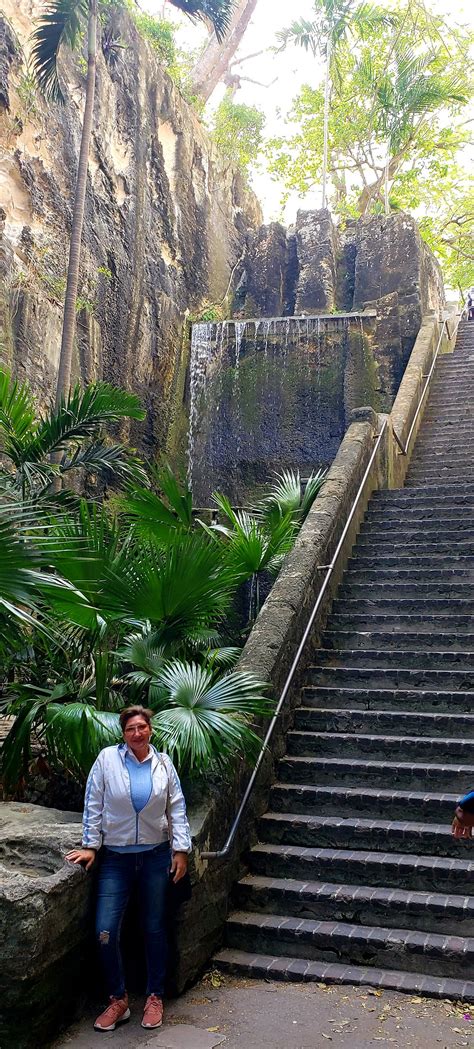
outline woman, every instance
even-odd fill
[[[97,1031],[110,1031],[130,1016],[119,941],[123,916],[133,887],[137,886],[145,935],[148,980],[147,995],[142,1024],[146,1028],[156,1028],[162,1025],[167,945],[165,924],[167,895],[170,871],[177,883],[186,873],[191,840],[184,799],[177,773],[169,757],[159,752],[150,743],[152,732],[151,711],[141,706],[130,706],[119,714],[124,742],[102,749],[87,779],[84,808],[82,848],[70,851],[65,859],[90,869],[102,844],[101,862],[99,867],[96,934],[110,998],[109,1004],[93,1025]]]

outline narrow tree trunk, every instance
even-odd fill
[[[390,161],[390,150],[388,150],[386,160],[384,174],[384,209],[386,217],[390,213],[389,194]]]
[[[82,132],[74,201],[64,308],[62,336],[59,366],[56,391],[56,408],[69,393],[71,377],[73,347],[76,328],[76,305],[78,286],[81,247],[87,179],[89,150],[91,137],[95,92],[97,45],[97,0],[89,0],[88,29],[88,67],[86,83],[86,92]]]
[[[217,85],[225,75],[241,41],[257,4],[257,0],[237,0],[228,33],[222,43],[218,42],[214,31],[210,36],[204,51],[198,59],[191,73],[191,82],[193,92],[206,102],[209,98]]]
[[[328,160],[329,120],[330,98],[330,73],[332,46],[332,33],[330,32],[328,36],[326,61],[325,80],[324,109],[324,124],[323,159],[322,182],[322,208],[327,208],[327,182]]]

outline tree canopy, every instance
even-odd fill
[[[465,288],[474,279],[472,252],[468,242],[472,218],[472,186],[467,169],[467,148],[472,141],[472,125],[469,120],[467,106],[472,93],[472,32],[449,24],[417,0],[394,9],[388,19],[365,25],[363,38],[340,37],[333,55],[329,120],[329,158],[330,204],[339,215],[355,217],[383,209],[385,179],[391,209],[409,208],[421,221],[422,232],[443,262],[448,280]],[[323,158],[324,88],[320,85],[304,85],[286,117],[288,133],[274,138],[266,145],[270,173],[284,185],[286,195],[293,190],[303,195],[321,183]]]

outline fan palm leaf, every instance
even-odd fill
[[[263,502],[263,514],[271,517],[275,514],[280,517],[291,514],[300,522],[304,520],[317,495],[323,486],[327,471],[321,470],[311,474],[303,488],[299,471],[287,470],[275,475],[275,481]]]
[[[262,743],[249,724],[253,718],[270,715],[273,704],[264,696],[265,685],[250,674],[235,671],[216,680],[212,671],[192,663],[174,661],[162,669],[157,680],[157,695],[161,692],[153,722],[156,741],[180,766],[205,771],[211,764],[224,765],[236,752],[253,758]]]

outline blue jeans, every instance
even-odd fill
[[[165,842],[152,850],[139,853],[116,853],[105,846],[99,869],[96,920],[96,936],[109,994],[115,997],[122,997],[125,992],[124,974],[120,945],[120,937],[123,918],[133,888],[137,887],[139,904],[145,939],[147,967],[147,994],[163,995],[167,955],[167,939],[165,921],[171,855],[169,842]]]

